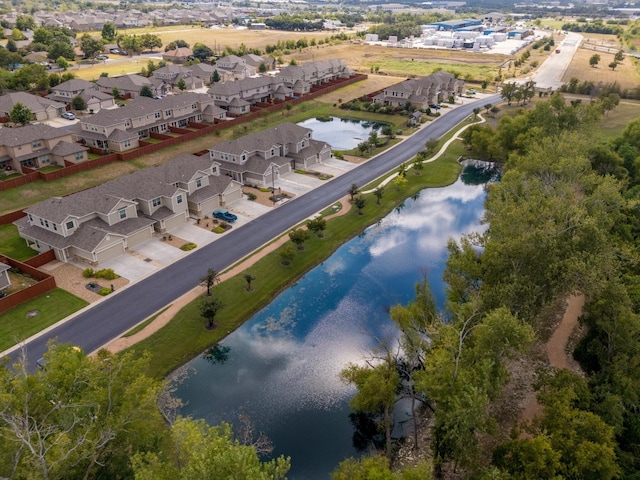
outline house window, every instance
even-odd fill
[[[196,187],[199,188],[202,186],[202,180],[203,179],[199,178],[197,179],[196,180]]]
[[[271,149],[271,156],[274,156],[275,154],[275,150],[273,149]]]
[[[171,116],[171,110],[165,110],[165,116]]]
[[[122,208],[124,209],[120,209],[118,213],[119,213],[119,218],[121,219],[125,219],[127,216],[126,209]]]
[[[124,147],[127,148],[131,146],[131,141],[129,140],[125,140],[123,144]]]
[[[50,161],[49,155],[43,155],[39,157],[40,162],[43,163],[49,163]]]
[[[131,122],[128,120],[126,120],[125,123],[125,127],[129,127],[131,126]]]
[[[161,118],[161,113],[159,112],[155,112],[155,118],[157,119]]]
[[[75,156],[75,160],[82,160],[84,157],[84,152],[76,152],[74,158]]]
[[[53,230],[56,231],[58,230],[57,226],[58,225],[54,223],[52,226],[53,226]]]
[[[161,205],[161,199],[158,197],[153,199],[152,202],[153,207],[157,207]]]
[[[41,140],[37,140],[32,142],[32,148],[38,148],[42,146]]]
[[[40,225],[43,226],[44,226],[44,221],[41,217],[40,219]]]
[[[33,222],[33,218],[31,214],[29,214],[28,217],[29,221],[32,222]]]
[[[183,198],[182,195],[178,195],[176,198],[176,200],[177,204],[181,204],[183,202]]]
[[[217,167],[212,167],[212,173],[215,173],[213,174],[217,173]]]
[[[72,221],[70,221],[66,223],[66,228],[69,229],[73,229],[74,227],[74,222]]]
[[[49,228],[49,225],[48,220],[45,220],[44,223],[45,227],[48,228]]]

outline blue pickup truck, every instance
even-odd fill
[[[213,212],[213,217],[227,222],[231,223],[237,220],[237,216],[227,210],[223,209],[218,209]]]

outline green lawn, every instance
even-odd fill
[[[0,315],[0,352],[58,322],[73,313],[86,306],[87,302],[61,289],[57,288],[49,292],[22,304]],[[39,314],[30,318],[26,317],[27,312],[37,310]]]
[[[213,294],[224,301],[225,306],[216,318],[217,328],[211,331],[204,329],[205,321],[198,312],[201,298],[184,307],[169,324],[153,335],[131,348],[138,354],[148,350],[152,356],[149,374],[162,377],[220,340],[237,328],[254,313],[269,303],[275,295],[285,289],[308,271],[330,256],[337,248],[391,211],[404,200],[426,187],[436,187],[448,185],[457,179],[461,167],[456,160],[465,150],[457,141],[444,156],[434,162],[426,164],[421,172],[409,170],[405,187],[401,191],[392,183],[387,186],[380,205],[376,205],[375,197],[371,194],[365,195],[366,203],[362,216],[353,209],[343,216],[328,220],[323,239],[312,236],[305,244],[305,249],[297,252],[292,264],[285,266],[280,263],[279,249],[266,256],[245,271],[255,277],[251,292],[247,292],[244,272],[214,287]]]
[[[38,252],[28,247],[25,240],[19,237],[17,227],[11,224],[7,225],[0,225],[0,253],[16,260],[23,261],[28,259],[38,254]]]

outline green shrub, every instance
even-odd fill
[[[109,280],[113,280],[119,278],[119,275],[114,272],[113,269],[109,268],[107,269],[102,269],[95,272],[94,273],[94,277],[97,278],[101,278]]]
[[[250,191],[247,195],[248,200],[253,201],[255,201],[257,199],[257,195],[255,193],[251,192]]]
[[[102,296],[106,296],[113,292],[112,291],[111,288],[107,287],[105,287],[98,291],[98,294]]]
[[[189,251],[194,249],[197,248],[197,244],[190,242],[186,244],[185,244],[180,247],[181,250],[185,251]]]
[[[261,187],[260,186],[259,191],[264,192],[271,192],[271,188],[269,187]]]
[[[334,157],[342,160],[344,159],[344,155],[342,151],[334,151],[333,154]]]
[[[94,270],[91,268],[87,268],[83,270],[82,274],[84,278],[90,278],[94,277]]]
[[[212,229],[213,234],[214,233],[221,234],[225,232],[225,230],[224,228],[220,226],[216,226],[216,227]]]

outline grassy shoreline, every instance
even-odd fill
[[[393,182],[386,186],[379,206],[373,194],[364,195],[366,203],[361,216],[354,207],[344,215],[328,220],[324,238],[311,237],[305,244],[305,249],[297,252],[294,259],[288,267],[281,264],[279,253],[286,244],[267,255],[245,271],[215,286],[213,294],[222,300],[225,306],[216,317],[216,327],[213,331],[204,329],[205,321],[199,314],[200,299],[193,301],[178,312],[171,322],[154,334],[130,348],[137,356],[149,351],[151,358],[148,374],[157,377],[164,377],[224,338],[270,302],[278,294],[287,288],[313,268],[328,258],[343,244],[377,222],[403,202],[423,189],[442,187],[455,183],[461,168],[457,160],[466,153],[460,142],[453,142],[443,156],[433,162],[425,164],[422,171],[411,169],[406,176],[407,182],[401,189]],[[245,272],[256,278],[252,283],[252,292],[246,292]]]

